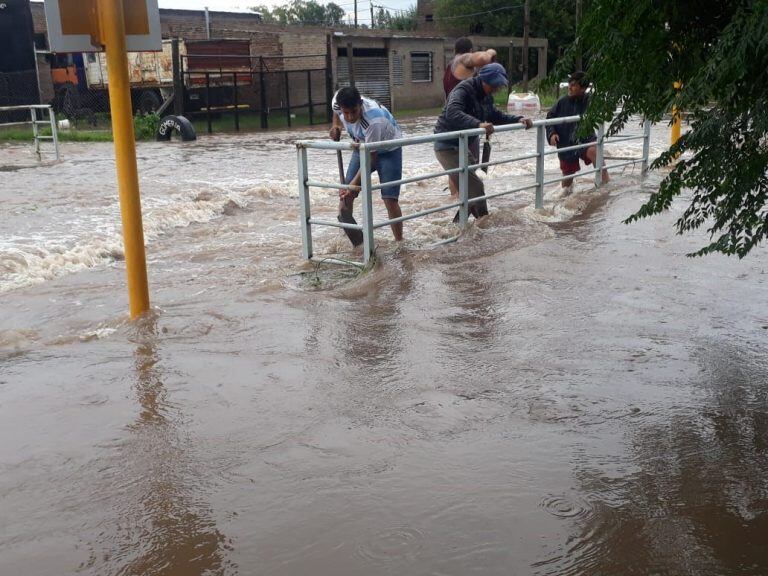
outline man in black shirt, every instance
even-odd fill
[[[451,91],[446,104],[436,124],[435,134],[483,127],[487,135],[492,134],[495,126],[522,122],[526,128],[532,127],[532,121],[526,118],[508,115],[496,109],[493,99],[493,93],[506,87],[508,82],[506,72],[500,64],[492,63],[481,68],[477,76],[462,81]],[[435,141],[434,148],[438,160],[445,170],[459,168],[459,139]],[[468,181],[468,197],[473,198],[485,195],[483,181],[476,175],[475,170],[470,170]],[[476,219],[488,214],[487,203],[483,200],[470,205],[470,212]],[[474,136],[469,139],[469,164],[479,163],[476,154],[478,137]],[[452,188],[458,191],[458,174],[454,173],[448,177],[454,181]]]
[[[588,105],[588,96],[586,92],[589,84],[583,72],[579,71],[574,73],[569,77],[568,90],[568,95],[560,98],[547,114],[547,118],[558,118],[579,115],[583,115]],[[579,139],[575,135],[579,124],[573,123],[547,126],[547,138],[550,144],[558,148],[563,148],[597,141],[595,133]],[[580,168],[579,160],[583,161],[586,166],[595,163],[597,150],[595,145],[585,148],[558,153],[562,175],[567,176],[577,173]],[[573,177],[562,181],[563,196],[569,195],[572,191]],[[607,169],[602,169],[602,182],[606,184],[609,180]]]

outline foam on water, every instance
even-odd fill
[[[543,223],[559,223],[566,222],[583,213],[589,205],[604,193],[577,181],[573,184],[574,192],[564,197],[561,189],[551,190],[545,194],[543,207],[537,210],[532,204],[525,207],[522,211],[526,218]]]
[[[73,223],[73,227],[79,226],[81,230],[65,235],[63,230],[52,230],[48,236],[38,234],[35,238],[13,237],[0,242],[0,294],[125,258],[121,231],[114,226],[114,219],[111,213],[105,212],[83,218],[80,223]],[[256,186],[244,191],[215,189],[209,186],[202,192],[193,191],[166,196],[150,196],[144,199],[143,216],[145,242],[149,243],[174,229],[187,227],[193,224],[204,224],[246,208],[254,201],[289,195],[286,186],[279,184]]]

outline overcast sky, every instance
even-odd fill
[[[248,11],[249,6],[260,4],[271,6],[286,4],[289,0],[171,0],[159,0],[159,7],[164,8],[202,9],[207,6],[210,10],[233,11]],[[405,9],[415,4],[415,0],[358,0],[358,21],[366,23],[370,20],[370,1],[375,5],[381,5],[395,9]],[[351,13],[354,5],[354,0],[339,0],[335,2]],[[328,3],[321,0],[322,3]]]

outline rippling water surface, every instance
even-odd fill
[[[596,192],[585,177],[568,200],[549,195],[543,211],[532,210],[530,192],[490,201],[492,216],[469,227],[455,244],[432,249],[433,243],[456,234],[451,211],[405,224],[405,244],[397,246],[386,228],[377,233],[379,265],[369,273],[302,262],[293,139],[323,137],[319,131],[207,137],[191,144],[147,143],[138,147],[153,313],[136,323],[127,322],[123,256],[111,144],[64,144],[61,164],[2,171],[0,246],[0,574],[440,575],[768,574],[768,332],[766,254],[763,248],[741,261],[720,257],[686,258],[706,237],[676,237],[672,227],[685,202],[661,217],[627,227],[620,221],[639,207],[662,175],[642,179],[632,167],[616,173],[608,186]],[[444,181],[408,185],[401,196],[404,213],[445,203]],[[490,191],[518,187],[534,177],[534,162],[492,168],[486,182]],[[318,229],[316,254],[354,259],[345,236],[335,229]],[[536,147],[533,131],[496,137],[494,157],[524,153]],[[439,168],[428,145],[407,149],[405,176]],[[335,156],[317,151],[309,157],[312,176],[335,180]],[[334,217],[333,191],[312,190],[313,214]],[[27,164],[28,147],[0,146],[0,165]],[[639,154],[639,145],[623,142],[608,149],[615,158]],[[431,131],[432,118],[406,122],[409,134]],[[662,151],[667,135],[662,127],[653,133],[652,152]],[[555,178],[558,161],[549,156],[545,169]]]

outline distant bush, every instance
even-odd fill
[[[161,119],[159,115],[155,113],[148,113],[146,114],[139,114],[134,117],[134,126],[135,138],[138,140],[154,140]]]

